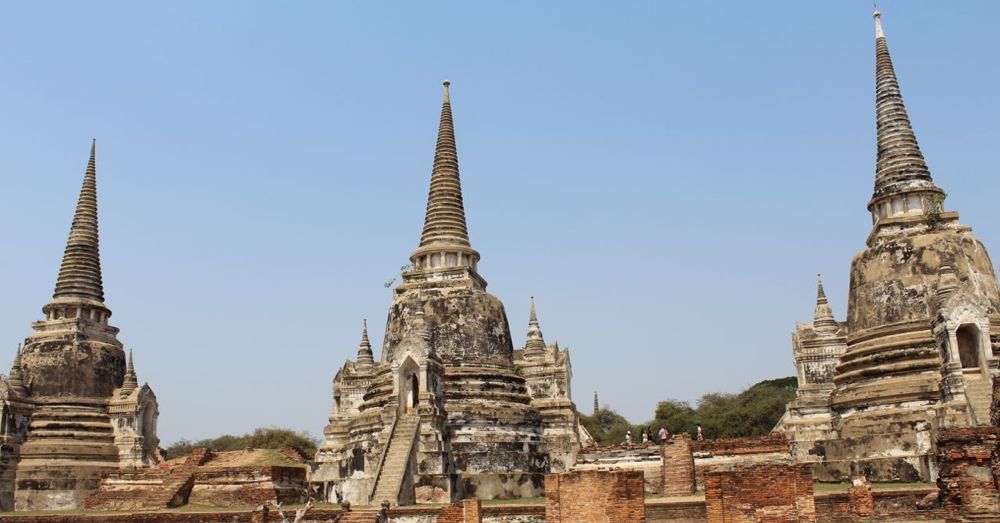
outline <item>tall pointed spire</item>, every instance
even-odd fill
[[[821,275],[817,274],[817,299],[814,314],[813,328],[818,332],[825,333],[832,333],[837,331],[839,326],[828,303],[823,286]]]
[[[470,246],[464,210],[454,129],[451,108],[449,88],[450,82],[446,80],[444,84],[444,95],[425,218],[420,248],[435,243],[444,243],[452,245]]]
[[[874,14],[876,38],[876,79],[877,155],[876,176],[873,196],[868,209],[878,214],[878,205],[887,204],[880,214],[881,218],[904,213],[903,198],[915,192],[919,198],[912,198],[909,206],[920,205],[922,210],[927,204],[923,197],[933,194],[944,195],[943,191],[934,184],[924,158],[919,147],[905,107],[883,30],[880,12],[876,10]],[[894,202],[887,201],[894,196],[898,199]],[[917,209],[916,214],[923,213]]]
[[[546,345],[543,335],[540,328],[536,313],[535,305],[533,295],[530,300],[529,327],[527,333],[527,339],[525,349],[526,356],[531,355],[540,355],[545,351]]]
[[[56,302],[82,302],[103,307],[104,296],[100,262],[96,181],[96,140],[93,140],[89,160],[58,276],[53,297]]]
[[[479,254],[471,248],[466,222],[450,98],[450,82],[445,79],[442,107],[424,223],[420,244],[411,259],[417,268],[427,269],[431,268],[465,266],[474,268],[479,259]]]
[[[361,369],[369,369],[374,365],[374,361],[372,347],[368,335],[366,318],[363,321],[363,331],[358,351],[357,360],[357,367]]]

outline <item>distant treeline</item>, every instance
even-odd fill
[[[224,451],[241,450],[246,448],[265,449],[281,449],[292,447],[300,451],[306,458],[311,459],[315,456],[317,448],[317,442],[304,431],[299,432],[288,429],[274,427],[256,428],[252,433],[237,436],[229,435],[195,441],[181,439],[166,448],[167,458],[172,459],[188,453],[197,448],[207,448],[214,451]]]
[[[709,393],[702,396],[693,407],[686,401],[668,400],[659,402],[652,420],[645,423],[634,425],[610,408],[602,408],[592,415],[581,415],[581,421],[599,445],[624,443],[626,431],[631,431],[634,443],[642,442],[642,431],[650,430],[655,439],[661,426],[666,428],[672,434],[686,432],[694,436],[697,426],[701,424],[705,438],[727,438],[769,434],[784,413],[786,404],[794,398],[797,387],[797,377],[788,377],[778,379],[762,381],[737,394]]]
[[[599,409],[594,415],[581,415],[581,421],[599,444],[619,444],[624,442],[626,431],[632,431],[634,443],[642,442],[642,431],[649,429],[655,438],[661,426],[665,426],[671,434],[686,432],[694,436],[697,426],[701,424],[705,438],[725,438],[768,434],[784,413],[786,403],[794,399],[797,383],[795,376],[759,382],[738,394],[710,393],[703,395],[693,407],[686,401],[668,400],[659,402],[652,421],[634,425],[610,408]],[[275,449],[294,447],[309,459],[314,458],[318,444],[307,432],[274,427],[264,427],[240,436],[228,435],[196,441],[181,439],[166,449],[168,459],[186,454],[196,448],[204,447],[216,451],[242,450],[246,448]]]

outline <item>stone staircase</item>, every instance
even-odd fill
[[[992,401],[992,384],[991,380],[983,378],[979,372],[965,374],[964,379],[967,398],[972,409],[977,425],[986,425],[990,423],[990,413]]]
[[[419,426],[419,417],[415,415],[406,415],[399,418],[387,446],[386,455],[376,479],[376,484],[371,500],[371,505],[380,505],[383,500],[389,500],[391,504],[398,505],[398,497],[410,458],[415,436]]]
[[[211,457],[211,451],[206,448],[199,448],[192,451],[188,456],[183,464],[170,471],[156,495],[149,498],[143,505],[147,508],[169,508],[185,504],[193,487],[195,471]]]
[[[337,523],[378,523],[378,518],[379,508],[359,508],[357,509],[353,509],[349,512],[341,514],[337,519],[333,520]]]

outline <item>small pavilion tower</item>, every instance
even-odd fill
[[[796,329],[792,334],[793,359],[797,373],[798,386],[795,400],[787,404],[785,414],[774,430],[786,434],[790,442],[793,454],[800,460],[814,462],[818,460],[817,455],[811,451],[816,442],[828,439],[833,435],[831,425],[830,397],[834,387],[832,381],[840,356],[846,351],[846,324],[836,321],[824,290],[821,276],[817,275],[817,292],[813,323],[796,323]]]

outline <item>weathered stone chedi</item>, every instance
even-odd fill
[[[156,428],[158,408],[155,396],[148,385],[139,386],[131,356],[127,361],[123,346],[117,338],[118,329],[108,324],[112,312],[105,305],[99,252],[95,152],[93,145],[52,300],[43,309],[46,319],[33,323],[34,332],[17,352],[8,380],[0,386],[3,429],[6,441],[0,461],[0,510],[80,508],[85,497],[97,489],[103,472],[124,467],[143,466],[159,462]]]
[[[865,248],[852,261],[847,319],[828,339],[831,348],[839,344],[833,338],[846,333],[846,346],[829,380],[826,374],[814,380],[829,392],[830,438],[819,437],[828,428],[818,424],[796,441],[798,455],[821,460],[817,475],[830,479],[847,477],[851,465],[877,480],[928,480],[936,476],[932,460],[934,435],[943,428],[989,424],[990,384],[998,369],[997,351],[1000,347],[1000,291],[989,254],[968,227],[959,223],[957,212],[943,210],[944,191],[934,184],[907,115],[878,13],[876,13],[876,94],[878,150],[874,193],[868,205],[874,224]],[[792,418],[799,405],[792,404],[785,420]],[[800,347],[796,345],[796,359],[800,361]]]
[[[402,283],[394,289],[380,361],[375,363],[366,327],[356,361],[348,361],[333,380],[334,407],[311,481],[329,499],[364,504],[386,500],[402,504],[418,501],[448,501],[467,496],[490,498],[537,496],[544,490],[543,473],[567,469],[579,448],[578,417],[570,396],[570,364],[567,352],[544,342],[533,306],[527,346],[515,352],[503,304],[485,290],[487,285],[476,269],[481,256],[471,245],[466,225],[449,93],[446,83],[423,231],[418,248],[411,255],[412,269],[404,273]]]

